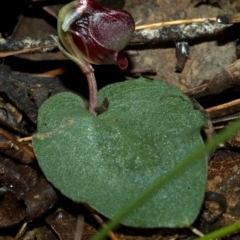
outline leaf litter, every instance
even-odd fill
[[[163,80],[182,89],[194,97],[198,98],[204,107],[213,107],[216,103],[233,100],[238,88],[238,65],[235,40],[239,36],[235,36],[237,26],[227,30],[220,35],[189,41],[189,56],[181,73],[175,73],[176,62],[174,42],[154,44],[149,43],[144,46],[129,46],[128,53],[133,69],[157,68],[157,72],[149,75],[143,72],[144,76]],[[2,127],[17,137],[32,134],[35,130],[35,126],[38,108],[44,100],[39,100],[40,104],[35,104],[39,101],[37,96],[35,101],[28,90],[36,84],[45,84],[50,91],[47,95],[44,90],[42,95],[47,98],[63,91],[75,91],[87,97],[85,83],[79,84],[79,77],[84,79],[75,67],[70,64],[58,53],[28,54],[5,58],[4,65],[9,65],[13,71],[1,70],[1,96],[3,100],[15,106],[23,115],[23,120],[14,124],[8,120]],[[237,162],[238,148],[233,151],[231,143],[226,150],[218,150],[214,158],[210,161],[208,191],[215,193],[218,202],[213,203],[206,197],[210,211],[216,208],[220,215],[216,222],[206,223],[203,218],[195,223],[194,226],[205,232],[219,228],[237,220],[239,209],[238,198],[235,194],[235,189],[238,184],[238,166]],[[125,2],[125,9],[133,14],[135,21],[141,20],[143,24],[174,20],[182,18],[214,17],[223,14],[232,14],[239,10],[239,5],[237,1],[221,1],[217,7],[212,2],[180,1],[173,2],[153,0],[149,1],[131,0]],[[35,18],[21,12],[15,13],[10,17],[15,18],[17,14],[22,14],[17,27],[12,31],[1,30],[2,36],[6,37],[12,34],[13,38],[30,36],[40,38],[56,33],[54,20],[50,18],[51,25],[44,19],[49,17],[44,14],[39,18]],[[187,230],[137,230],[122,227],[118,232],[117,236],[121,239],[163,239],[183,237],[187,238],[191,233]],[[26,207],[19,198],[17,192],[7,191],[7,184],[5,180],[1,180],[1,184],[5,185],[2,189],[1,204],[11,204],[15,216],[9,220],[7,215],[3,215],[6,223],[15,226],[13,232],[17,232],[26,215]],[[120,72],[112,66],[96,68],[97,75],[105,79],[99,84],[100,88],[107,84],[116,80]],[[89,235],[83,235],[83,239],[89,239],[99,226],[88,216],[86,231]],[[30,9],[25,5],[18,10],[25,8],[28,12],[32,12],[32,16],[39,14],[42,10],[37,7]],[[35,231],[28,230],[26,235],[31,234],[31,238],[47,230],[44,227]],[[224,198],[227,202],[227,211],[222,215],[220,203]],[[62,71],[68,67],[67,74],[72,80],[63,81]],[[39,74],[51,71],[57,69],[55,76],[44,76]],[[17,175],[17,169],[24,165],[19,164],[15,165],[10,165]],[[233,200],[228,193],[229,189],[234,189]],[[37,166],[33,164],[32,169],[41,175]],[[58,203],[55,207],[59,206],[67,209],[64,203]],[[2,163],[7,156],[1,154]],[[55,61],[59,59],[63,60],[59,65]],[[29,74],[30,73],[38,73],[38,76]],[[73,213],[73,217],[77,219],[77,215]],[[6,236],[8,231],[3,228]],[[57,12],[56,8],[52,7],[52,10]],[[217,160],[220,154],[222,160]],[[38,220],[33,217],[33,223]],[[48,228],[48,232],[55,231]],[[21,90],[20,96],[17,89]],[[2,169],[7,169],[4,164]],[[8,109],[4,107],[3,112]],[[78,78],[73,77],[78,74]],[[72,228],[76,224],[72,223]],[[106,77],[106,68],[108,72]],[[10,130],[7,124],[12,128]],[[204,211],[200,215],[204,215]]]

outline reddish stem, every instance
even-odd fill
[[[92,114],[96,116],[97,114],[95,110],[95,109],[97,106],[97,85],[94,73],[92,72],[88,72],[87,74],[86,72],[87,82],[88,80],[89,96],[89,104],[88,106],[89,110]]]

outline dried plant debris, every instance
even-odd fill
[[[132,40],[140,43],[147,40],[147,38],[155,39],[157,43],[153,44],[150,40],[146,46],[135,46],[129,47],[128,53],[131,60],[132,67],[138,69],[155,67],[159,70],[155,76],[149,76],[154,79],[161,79],[186,91],[203,84],[204,80],[211,79],[217,74],[236,60],[236,46],[234,41],[238,38],[236,29],[229,28],[220,34],[221,28],[224,28],[224,24],[220,24],[216,22],[207,21],[203,23],[192,23],[185,25],[164,26],[160,29],[166,29],[164,33],[159,34],[159,29],[149,29],[136,31]],[[230,14],[236,13],[236,7],[228,1],[223,1],[221,5],[223,9],[204,4],[194,9],[194,5],[190,1],[182,1],[178,0],[174,2],[155,0],[144,2],[140,0],[126,1],[126,9],[132,13],[136,22],[141,21],[138,25],[142,25],[170,21],[175,16],[178,11],[184,10],[186,19],[203,18],[208,18],[215,17],[219,15]],[[175,56],[174,37],[178,40],[187,40],[189,44],[189,56],[181,73],[175,71],[177,60]],[[200,39],[193,39],[192,36],[199,36],[197,32],[208,33],[211,28],[218,35],[206,37],[204,33]],[[159,42],[161,38],[167,39],[171,41],[167,43]],[[146,33],[144,38],[140,32]],[[178,31],[181,27],[185,31]],[[140,35],[138,40],[135,36]],[[152,33],[147,36],[147,32]]]
[[[38,109],[44,101],[48,99],[48,97],[62,91],[69,91],[69,89],[65,87],[63,82],[57,77],[35,75],[25,74],[18,74],[10,72],[3,71],[0,75],[0,92],[4,93],[7,97],[17,108],[16,110],[9,105],[2,107],[2,115],[1,113],[1,104],[0,107],[0,123],[5,119],[8,117],[8,122],[4,123],[9,125],[13,128],[21,129],[19,122],[21,120],[17,110],[23,112],[33,123],[36,123]],[[3,114],[7,111],[11,113]],[[3,120],[1,118],[1,114],[2,116]],[[1,102],[4,104],[4,101]]]
[[[29,229],[19,240],[52,240],[59,240],[59,239],[54,233],[52,230],[45,226],[40,226],[42,227],[36,227],[32,229]]]
[[[51,92],[50,88],[45,84],[33,84],[28,90],[28,94],[31,100],[33,100],[33,101],[38,109],[40,108],[40,107],[46,99],[50,96]]]
[[[7,38],[9,39],[0,38],[0,57],[6,57],[11,55],[15,55],[28,52],[45,52],[52,51],[55,47],[56,49],[56,44],[50,36],[47,37],[38,39],[33,39],[29,37],[23,38]]]
[[[79,206],[70,202],[67,208],[63,199],[56,204],[58,196],[39,171],[30,144],[18,143],[15,135],[28,136],[35,130],[36,118],[40,107],[48,98],[60,92],[67,91],[82,93],[84,81],[73,79],[73,74],[61,78],[44,75],[30,75],[22,72],[39,73],[59,69],[59,63],[64,72],[68,73],[68,62],[58,60],[66,60],[60,53],[52,50],[56,49],[56,44],[50,35],[56,35],[56,17],[61,5],[59,1],[45,1],[31,0],[30,5],[22,1],[18,2],[18,15],[24,6],[28,14],[22,13],[16,21],[16,13],[9,12],[9,19],[13,17],[17,23],[14,30],[9,28],[4,20],[4,29],[0,25],[0,56],[3,60],[0,69],[0,225],[1,230],[17,228],[25,222],[30,220],[23,234],[17,239],[14,232],[4,236],[0,236],[0,240],[26,239],[31,240],[64,240],[77,238],[83,240],[90,239],[96,232],[100,226],[89,212],[79,210]],[[116,8],[124,8],[131,12],[136,22],[136,26],[182,19],[205,18],[205,22],[168,26],[162,26],[155,29],[144,29],[136,31],[127,50],[128,55],[131,66],[124,74],[135,78],[143,75],[155,79],[164,81],[179,87],[191,96],[197,98],[204,103],[224,92],[239,86],[240,53],[239,34],[239,17],[240,6],[239,1],[217,0],[193,0],[183,1],[151,0],[147,1],[137,0],[116,1],[112,0],[95,0],[106,6]],[[239,153],[232,150],[240,148],[240,133],[228,139],[227,145],[230,149],[218,150],[209,163],[209,172],[207,190],[202,211],[195,226],[205,233],[233,223],[240,219],[239,182],[240,161]],[[116,231],[116,235],[119,240],[186,239],[192,236],[188,229],[178,230],[157,229],[147,230],[122,227]],[[234,117],[239,118],[240,106],[232,106],[216,112],[210,112],[211,119],[208,137],[213,134],[212,122],[223,126]],[[99,82],[99,87],[108,77],[112,82],[116,74],[114,68],[109,66],[110,72],[104,69]],[[99,108],[99,114],[103,113],[108,107],[107,99]],[[17,73],[4,64],[9,64]],[[54,211],[47,211],[55,205]],[[96,67],[96,74],[101,69]],[[3,4],[0,9],[4,11]]]
[[[72,209],[70,212],[72,212],[74,208],[79,210],[78,211],[74,211],[75,215],[70,214],[68,211],[60,208],[51,214],[47,216],[46,220],[60,240],[61,240],[74,239],[88,240],[96,234],[98,230],[101,226],[85,211],[82,216],[81,214],[82,212],[76,204],[72,203]],[[170,229],[149,229],[129,228],[122,225],[115,233],[115,238],[111,238],[109,239],[130,240],[148,240],[157,239],[161,240],[172,239],[177,239],[177,237],[184,237],[189,236],[189,230]],[[75,238],[80,235],[81,235],[81,238]],[[76,216],[77,213],[81,215]],[[69,201],[67,204],[69,205]]]
[[[207,191],[205,195],[204,209],[203,213],[201,217],[202,224],[205,223],[209,223],[211,224],[215,222],[220,218],[222,217],[222,216],[227,210],[228,205],[226,199],[223,194],[215,192],[209,191]]]
[[[202,37],[211,36],[219,34],[223,30],[233,25],[228,23],[230,21],[228,17],[228,22],[222,21],[223,18],[226,19],[227,15],[223,15],[213,21],[208,20],[201,22],[196,22],[185,24],[165,26],[161,26],[153,29],[149,29],[137,30],[131,40],[130,45],[142,44],[151,43],[151,44],[155,43],[173,41],[177,42],[176,45],[176,53],[178,62],[176,68],[176,72],[181,72],[186,62],[187,58],[183,58],[179,61],[180,54],[188,56],[188,45],[186,40],[195,39]],[[51,36],[36,40],[28,37],[24,38],[20,38],[10,39],[10,42],[8,43],[9,40],[2,39],[2,47],[0,41],[0,56],[5,57],[5,56],[14,55],[21,53],[31,52],[32,51],[36,52],[40,50],[43,52],[48,52],[52,51],[53,47],[48,47],[51,46],[57,47],[52,42],[48,43],[48,38],[51,38]],[[35,47],[30,47],[33,45]]]
[[[16,107],[12,104],[8,102],[7,102],[2,98],[0,98],[0,124],[7,127],[9,129],[16,130],[14,131],[25,133],[25,130],[23,129],[22,122],[22,115]]]
[[[14,159],[17,160],[22,163],[28,164],[33,162],[34,160],[24,151],[21,150],[23,149],[20,149],[10,141],[1,141],[0,144],[0,152],[6,156]],[[4,150],[2,146],[3,145],[5,146]],[[10,145],[7,145],[8,144]]]
[[[6,227],[8,227],[16,224],[24,220],[26,213],[24,208],[18,201],[17,196],[13,193],[9,191],[8,191],[7,187],[1,187],[0,190],[0,226],[1,228]]]
[[[240,146],[240,131],[237,132],[237,133],[230,138],[228,139],[227,143],[231,145],[230,146],[239,148]]]
[[[240,100],[239,98],[234,100],[225,102],[221,104],[216,105],[206,109],[210,115],[212,119],[215,121],[221,122],[217,120],[219,120],[221,118],[228,118],[229,115],[234,120],[233,115],[237,115],[237,113],[239,118],[240,110]],[[232,119],[228,119],[227,121],[231,120]]]
[[[224,150],[218,150],[215,155],[213,159],[210,161],[208,178],[207,191],[210,191],[207,196],[206,201],[208,201],[208,207],[203,214],[202,219],[202,223],[200,227],[203,232],[208,232],[213,230],[218,229],[223,226],[226,226],[239,220],[240,214],[239,187],[240,179],[239,175],[240,171],[240,160],[239,153],[228,149]]]
[[[63,210],[64,209],[58,209],[58,210],[47,217],[46,220],[48,223],[59,237],[60,240],[67,240],[80,239],[83,234],[84,218],[81,214],[80,217],[76,218]],[[78,238],[74,238],[77,233],[79,236]],[[78,224],[80,227],[77,228]]]
[[[192,0],[191,3],[194,4],[194,7],[197,7],[203,4],[207,4],[212,5],[212,6],[221,8],[221,5],[218,3],[222,1],[212,0]]]
[[[11,101],[17,106],[19,110],[24,111],[29,118],[32,122],[36,123],[37,111],[35,105],[28,96],[28,93],[26,88],[22,83],[11,78],[11,76],[6,80],[8,81],[1,81],[1,90],[5,93],[7,93],[7,96],[9,99]]]
[[[0,128],[0,152],[7,156],[19,161],[19,162],[27,164],[32,163],[35,161],[35,156],[31,148],[23,143],[19,142],[14,136]]]
[[[176,72],[182,72],[183,69],[188,58],[189,54],[189,46],[187,41],[178,41],[180,42],[176,42],[176,57],[177,59]]]
[[[9,192],[14,195],[16,199],[16,203],[4,211],[8,211],[8,215],[14,215],[18,212],[21,217],[17,217],[22,220],[23,219],[22,215],[23,215],[22,211],[14,211],[13,210],[16,205],[17,204],[22,203],[20,206],[24,208],[24,219],[27,221],[37,218],[43,214],[55,204],[57,199],[57,195],[55,191],[51,186],[45,179],[41,174],[32,168],[26,165],[16,164],[14,160],[5,158],[1,155],[0,170],[0,185],[2,189],[6,192],[1,195],[4,196]],[[16,224],[16,219],[12,223],[10,220],[8,225],[0,226],[3,227],[10,226]],[[4,221],[0,221],[2,223]]]
[[[239,82],[240,74],[240,60],[235,61],[235,62],[228,66],[219,73],[215,75],[212,79],[204,81],[208,83],[203,84],[198,87],[191,89],[188,91],[186,91],[187,94],[192,96],[193,97],[198,98],[203,97],[209,95],[216,95],[225,91],[231,88],[239,86],[240,80]]]
[[[148,29],[139,30],[135,31],[133,38],[130,43],[131,44],[138,44],[155,43],[159,42],[178,41],[189,39],[188,40],[194,39],[205,36],[214,35],[218,34],[228,27],[232,25],[220,24],[216,21],[212,21],[206,20],[206,21],[198,23],[194,22],[194,23],[176,25],[168,26],[160,26],[160,28]]]

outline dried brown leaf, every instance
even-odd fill
[[[208,232],[223,227],[240,220],[240,202],[239,197],[240,189],[239,191],[240,177],[240,158],[239,153],[229,150],[218,150],[215,155],[213,159],[210,161],[207,187],[207,191],[213,192],[212,198],[217,206],[213,206],[210,208],[214,209],[215,207],[215,211],[212,211],[212,215],[213,219],[217,215],[219,210],[221,211],[221,205],[224,205],[223,202],[226,201],[226,212],[220,216],[214,221],[203,222],[201,227],[203,232]]]
[[[38,217],[45,213],[49,209],[54,206],[54,205],[57,200],[57,195],[55,191],[49,183],[45,179],[41,174],[32,168],[26,165],[16,164],[13,160],[4,158],[5,157],[1,156],[0,169],[0,186],[5,188],[7,192],[10,192],[16,195],[17,200],[22,200],[26,207],[26,216],[25,220],[29,221]]]
[[[231,88],[236,87],[240,85],[240,60],[238,60],[228,66],[223,70],[219,73],[214,76],[204,88],[200,90],[202,91],[195,94],[193,94],[193,97],[198,98],[209,95],[216,95]]]
[[[59,240],[55,234],[48,228],[45,226],[41,226],[43,227],[38,227],[30,230],[22,237],[18,240]]]
[[[16,195],[8,191],[3,195],[0,196],[0,228],[9,227],[14,225],[22,221],[25,217],[26,213],[25,214],[25,210],[23,207],[18,201]]]
[[[76,233],[77,220],[78,219],[66,212],[62,209],[58,209],[58,210],[47,217],[46,220],[50,226],[54,229],[55,233],[58,235],[61,240],[73,240]],[[84,220],[82,220],[82,224],[84,224]]]

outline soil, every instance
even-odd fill
[[[89,209],[86,205],[75,203],[65,197],[46,180],[37,163],[30,141],[17,142],[17,139],[31,136],[36,130],[37,117],[38,109],[45,100],[57,93],[67,91],[75,92],[88,100],[88,89],[85,77],[76,65],[64,57],[55,45],[53,51],[48,50],[40,53],[31,48],[24,54],[17,54],[14,48],[6,51],[10,55],[1,58],[0,77],[0,239],[57,239],[66,240],[74,239],[84,226],[81,239],[90,239],[107,219]],[[239,118],[240,105],[239,96],[240,77],[239,42],[239,21],[224,26],[222,30],[212,33],[207,29],[205,33],[201,35],[196,34],[191,38],[178,38],[172,34],[167,41],[159,40],[149,41],[145,43],[133,43],[138,38],[136,33],[125,51],[129,61],[129,66],[126,71],[122,71],[116,66],[112,65],[94,66],[95,73],[99,89],[111,83],[138,78],[140,76],[166,82],[177,87],[199,102],[209,120],[209,128],[208,137],[217,134],[219,129],[226,128],[234,119]],[[201,211],[193,226],[204,234],[236,222],[240,220],[240,201],[239,197],[240,147],[239,132],[222,145],[209,157],[208,176],[205,200]],[[214,18],[220,15],[233,16],[240,11],[240,2],[236,0],[207,1],[189,0],[177,0],[173,1],[161,0],[128,0],[124,1],[98,0],[102,4],[116,8],[123,8],[132,14],[137,26],[162,22],[190,19],[205,18]],[[30,37],[40,41],[52,35],[57,35],[56,27],[57,23],[56,17],[59,9],[69,1],[63,0],[28,0],[0,1],[0,32],[3,39],[15,39],[18,44],[22,38]],[[192,239],[195,235],[190,229],[135,229],[128,227],[122,226],[109,238],[114,239],[140,240],[155,239]],[[182,55],[176,52],[177,44],[183,44],[188,51],[186,55]],[[178,27],[169,25],[166,29],[170,32],[179,31]],[[196,29],[206,26],[206,21],[199,24]],[[235,234],[230,239],[240,239],[239,234]],[[152,34],[151,29],[148,35]]]

